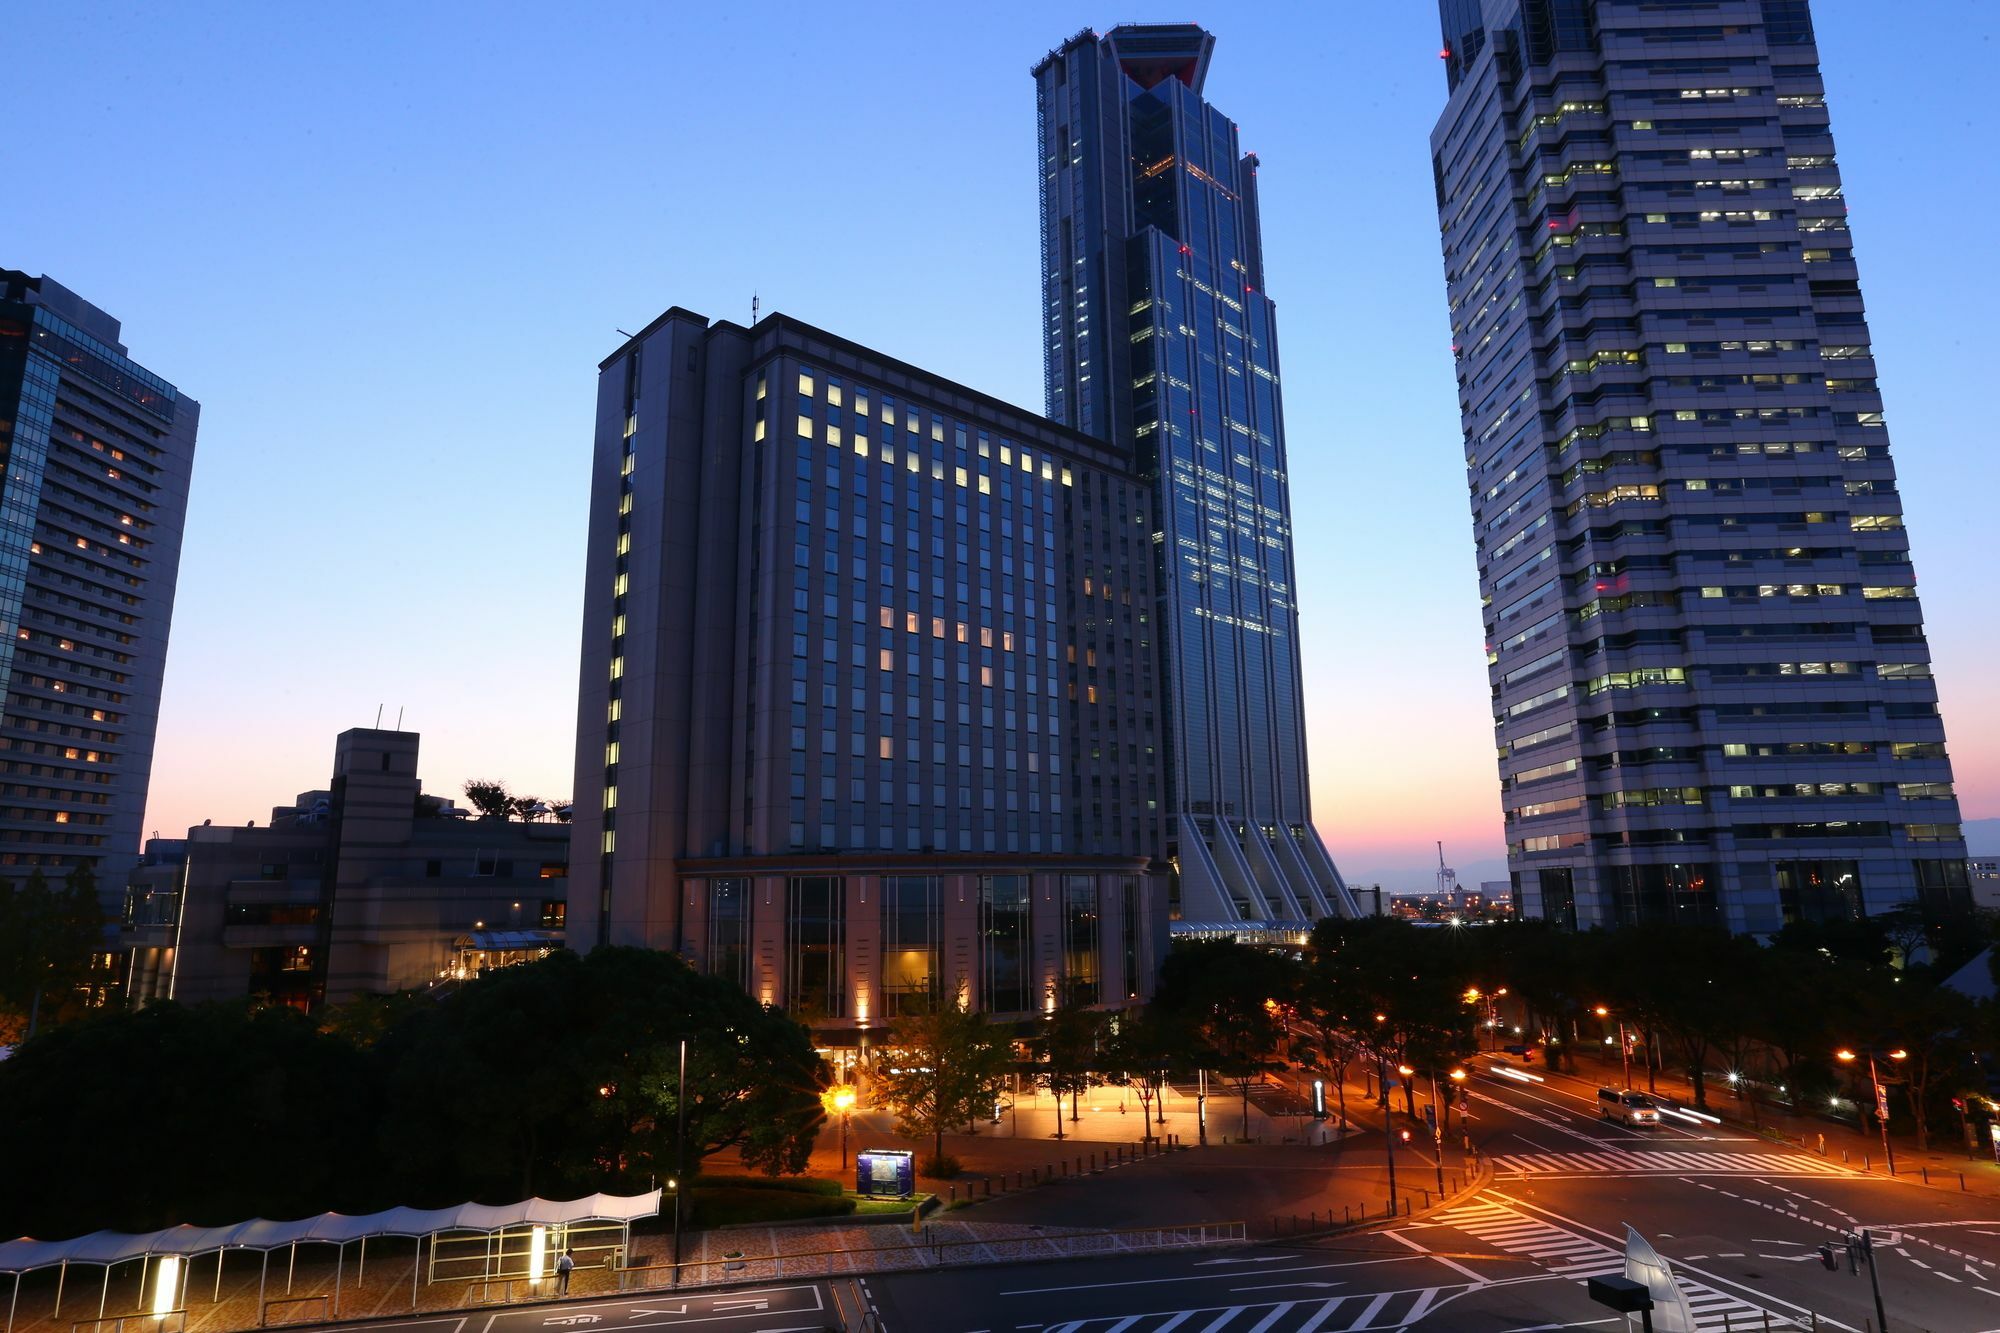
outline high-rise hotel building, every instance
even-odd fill
[[[53,881],[80,864],[91,866],[107,908],[116,906],[138,857],[200,406],[128,356],[118,321],[48,278],[0,268],[0,453],[6,461],[0,496],[0,878],[20,881],[38,868]]]
[[[1512,877],[1524,910],[1581,926],[1667,918],[1756,930],[1919,903],[1935,915],[1968,902],[1960,822],[1806,0],[1441,0],[1444,69],[1451,93],[1432,145]]]
[[[601,364],[590,514],[568,925],[570,945],[637,944],[670,949],[811,1021],[825,1043],[849,1048],[908,1007],[956,1000],[997,1016],[1039,1013],[1064,993],[1108,1005],[1148,993],[1167,929],[1160,869],[1159,690],[1145,612],[1153,603],[1150,494],[1122,455],[1094,439],[780,314],[746,328],[673,308]]]
[[[1196,25],[1127,25],[1071,38],[1037,65],[1047,412],[1125,458],[1151,492],[1154,599],[1141,610],[1140,634],[1160,640],[1168,853],[1177,869],[1178,915],[1192,923],[1305,922],[1354,910],[1352,900],[1311,822],[1288,480],[1274,314],[1263,267],[1255,156],[1241,151],[1236,125],[1201,97],[1215,38]]]

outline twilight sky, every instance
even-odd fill
[[[569,794],[595,363],[669,304],[746,321],[751,298],[1030,408],[1041,407],[1032,63],[1076,29],[1135,17],[1027,0],[997,6],[845,4],[63,4],[15,6],[6,17],[14,114],[0,265],[48,273],[122,319],[134,356],[203,402],[203,421],[147,828],[172,836],[205,818],[240,823],[327,779],[335,733],[383,717],[424,733],[423,773],[434,792],[486,775],[549,797]],[[1178,8],[1219,35],[1207,90],[1260,156],[1267,267],[1279,307],[1317,822],[1349,878],[1418,887],[1439,838],[1466,879],[1505,873],[1481,632],[1426,140],[1444,97],[1434,4],[1317,3]],[[1990,82],[1997,8],[1971,0],[1923,0],[1920,22],[1886,23],[1876,0],[1822,0],[1815,6],[1833,120],[1965,816],[2000,817],[2000,693],[1993,591],[1996,452],[1973,395],[1991,392],[1989,254],[1965,253],[1997,206]]]

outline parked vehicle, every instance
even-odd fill
[[[1636,1127],[1656,1127],[1660,1122],[1658,1103],[1646,1093],[1634,1091],[1622,1091],[1606,1087],[1599,1090],[1600,1118]]]

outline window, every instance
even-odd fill
[[[978,910],[980,960],[979,1009],[988,1014],[1028,1013],[1032,1008],[1029,946],[1029,880],[1025,875],[980,876]]]
[[[750,880],[741,878],[717,878],[709,881],[707,970],[712,975],[727,978],[748,991],[751,950],[750,935]]]
[[[1068,1000],[1083,1004],[1098,1003],[1101,987],[1100,954],[1101,916],[1095,875],[1071,875],[1062,876],[1062,983]]]
[[[795,1017],[803,1019],[845,1017],[844,880],[839,877],[817,876],[790,878],[787,888],[786,951],[788,974],[785,993],[786,1009]]]
[[[941,940],[939,879],[931,876],[886,876],[881,883],[881,1017],[889,1018],[930,1009],[939,1001],[939,953]]]

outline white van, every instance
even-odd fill
[[[1657,1104],[1648,1094],[1634,1091],[1621,1091],[1607,1087],[1599,1089],[1600,1119],[1613,1120],[1631,1126],[1656,1126],[1661,1122]]]

